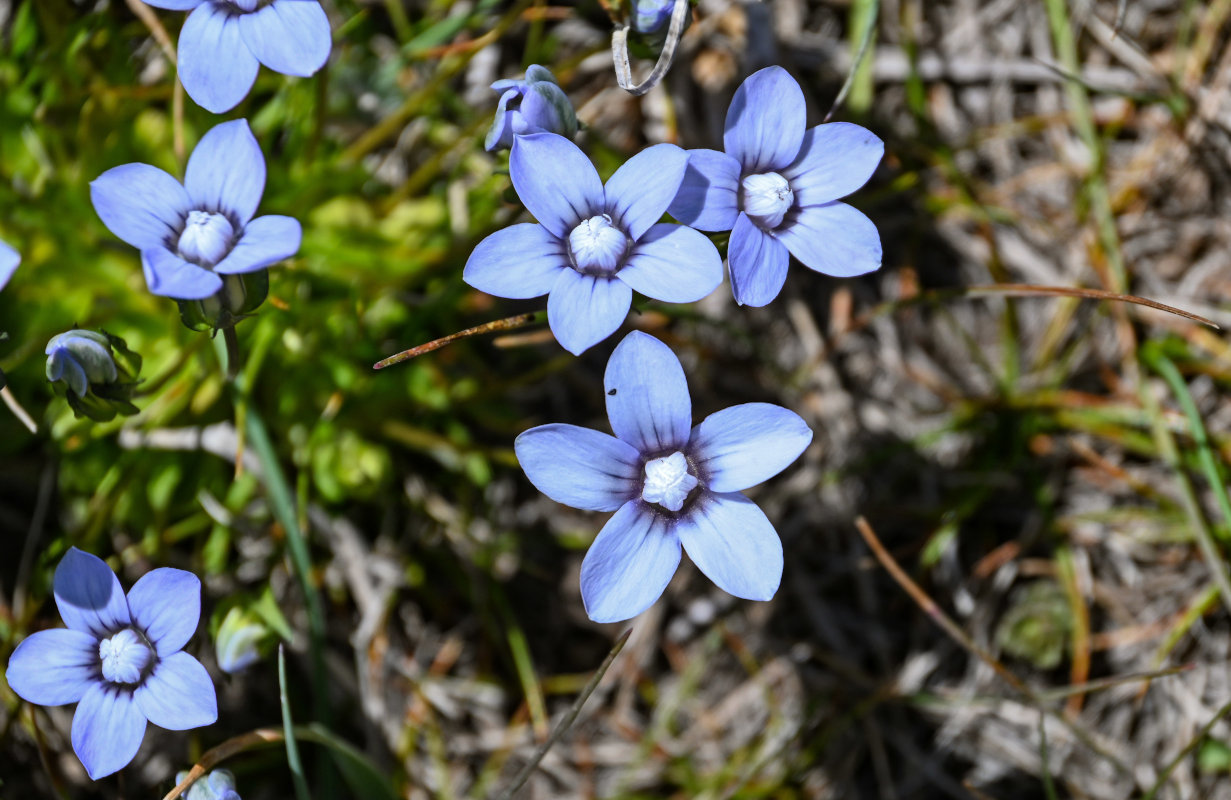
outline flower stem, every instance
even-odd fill
[[[478,334],[512,330],[542,319],[544,312],[532,312],[518,315],[478,325],[416,346],[384,359],[374,364],[373,369],[378,370],[394,365],[445,346],[459,339]]]
[[[233,381],[239,373],[240,363],[240,352],[238,338],[234,326],[223,328],[223,335],[227,353],[227,359],[226,376],[229,381]]]
[[[557,725],[548,738],[535,752],[531,759],[517,774],[512,781],[497,798],[497,800],[510,800],[518,789],[525,783],[547,753],[575,721],[580,711],[628,640],[632,632],[631,627],[618,638],[610,651],[564,717]]]
[[[618,85],[634,96],[644,95],[656,86],[666,74],[671,65],[682,34],[689,5],[688,0],[675,0],[666,40],[655,66],[645,80],[636,84],[633,79],[627,41],[629,28],[627,24],[617,24],[612,34],[612,53]]]

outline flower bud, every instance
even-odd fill
[[[236,784],[234,776],[228,769],[216,769],[197,781],[185,792],[180,795],[183,800],[241,800],[236,790]],[[188,771],[180,771],[176,776],[177,785],[183,781],[188,775]]]
[[[489,152],[512,147],[514,136],[545,132],[556,133],[570,138],[577,132],[577,120],[571,103],[549,70],[539,65],[533,65],[527,69],[524,80],[501,80],[492,84],[492,89],[501,92],[495,118],[485,140],[485,147]]]
[[[219,627],[215,641],[217,663],[222,670],[230,674],[243,670],[262,657],[258,646],[269,636],[269,630],[257,616],[237,606],[229,610]]]
[[[45,349],[47,360],[45,370],[47,379],[54,384],[58,394],[65,396],[77,416],[103,421],[113,419],[117,413],[128,415],[137,413],[138,409],[130,402],[141,366],[141,357],[127,348],[124,340],[106,333],[80,329],[74,329],[52,337]]]
[[[215,331],[231,327],[257,309],[268,296],[268,270],[262,269],[247,273],[222,275],[223,287],[213,296],[199,300],[177,300],[183,324],[194,331]]]

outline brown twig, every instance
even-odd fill
[[[533,312],[518,315],[482,324],[421,344],[384,359],[374,364],[373,369],[379,370],[441,348],[459,339],[479,334],[516,329],[535,321],[542,312]]]

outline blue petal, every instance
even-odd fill
[[[773,526],[758,506],[740,494],[714,494],[707,492],[699,497],[689,512],[677,521],[676,531],[685,551],[698,568],[720,588],[736,597],[762,601],[771,599],[778,589],[783,569],[783,552],[780,540]]]
[[[185,174],[185,187],[196,209],[229,214],[231,222],[241,228],[248,224],[260,203],[266,179],[266,167],[262,152],[245,118],[218,124],[204,135],[189,158]]]
[[[190,10],[208,0],[146,0],[147,5],[170,10]]]
[[[693,429],[689,444],[689,455],[708,488],[716,492],[735,492],[756,485],[777,474],[794,461],[810,443],[813,433],[801,417],[788,409],[765,403],[749,403],[728,408],[710,415]]]
[[[851,123],[839,122],[819,125],[807,131],[799,156],[782,174],[790,183],[794,196],[795,205],[802,207],[825,204],[849,195],[865,184],[875,171],[884,153],[884,143],[867,129]]]
[[[548,298],[548,320],[552,332],[563,347],[575,355],[579,355],[590,347],[605,339],[617,330],[626,317],[631,306],[632,292],[628,285],[617,279],[580,274],[570,268],[559,273]]]
[[[152,165],[140,163],[131,163],[109,169],[90,183],[91,200],[98,215],[109,230],[123,241],[140,249],[151,247],[173,245],[179,234],[183,220],[191,208],[191,202],[185,189],[174,177]]]
[[[689,161],[688,154],[677,146],[670,144],[657,144],[642,151],[626,161],[611,177],[605,187],[606,207],[635,242],[654,224],[658,222],[676,196]]]
[[[142,251],[142,264],[148,288],[153,294],[178,299],[203,299],[217,293],[222,287],[222,279],[212,271],[190,263],[164,248],[157,247]]]
[[[640,460],[638,452],[630,445],[605,433],[568,424],[550,424],[533,428],[520,434],[515,441],[515,450],[518,460],[530,481],[542,492],[557,502],[580,509],[612,512],[639,494],[640,486]]]
[[[542,133],[516,137],[510,154],[510,176],[520,199],[536,220],[560,239],[566,239],[576,224],[603,211],[604,192],[602,183],[595,168],[581,150],[569,140],[556,134]]]
[[[728,248],[728,259],[733,294],[738,304],[758,307],[766,305],[778,296],[785,282],[789,260],[788,249],[784,244],[763,231],[752,222],[746,214],[741,213],[732,231]]]
[[[99,660],[99,641],[94,635],[80,630],[64,629],[53,629],[34,633],[22,641],[11,655],[5,675],[9,687],[26,701],[40,705],[53,706],[79,702],[91,684],[95,682]]]
[[[50,353],[46,368],[46,375],[48,380],[53,382],[63,380],[70,390],[80,397],[84,397],[89,388],[89,382],[84,369],[76,360],[68,348],[58,346]]]
[[[633,500],[621,507],[602,529],[586,554],[581,568],[580,581],[583,600],[588,616],[596,622],[615,622],[625,620],[640,614],[659,598],[677,569],[681,556],[680,543],[668,521],[639,500]]]
[[[130,692],[113,688],[98,683],[91,686],[78,705],[72,722],[71,739],[74,750],[85,767],[91,779],[97,780],[113,773],[130,763],[139,750],[146,727],[146,718],[137,707]]]
[[[215,688],[206,669],[193,656],[181,651],[160,658],[153,672],[135,692],[133,698],[141,713],[153,724],[169,730],[186,730],[212,724],[217,721],[217,704]]]
[[[102,559],[71,546],[55,570],[53,582],[54,596],[62,618],[70,629],[88,633],[100,639],[131,623],[129,610],[118,578]]]
[[[195,575],[184,570],[163,567],[155,569],[140,578],[131,588],[127,597],[133,620],[142,629],[160,657],[164,657],[182,649],[196,630],[200,615],[201,582]]]
[[[472,287],[495,296],[513,299],[524,299],[541,296],[551,291],[562,270],[569,269],[564,243],[538,223],[520,223],[495,232],[484,239],[473,250],[466,263],[462,279]]]
[[[197,104],[214,113],[223,113],[235,107],[247,94],[254,82],[259,69],[259,63],[242,39],[238,15],[232,15],[226,3],[203,2],[186,19],[179,38],[178,74],[186,92]]]
[[[723,281],[722,259],[713,243],[703,234],[689,227],[671,224],[656,224],[634,246],[626,265],[616,276],[641,294],[661,301],[677,303],[694,302],[708,295]]]
[[[245,273],[264,268],[295,255],[301,246],[302,230],[300,223],[292,217],[277,215],[267,215],[255,219],[248,223],[233,250],[213,268],[216,273],[227,274]]]
[[[724,138],[725,152],[738,160],[745,174],[785,168],[793,162],[800,151],[806,127],[806,106],[802,89],[783,67],[771,66],[758,71],[744,81],[734,95],[726,117]]]
[[[521,119],[519,134],[526,134],[542,132],[556,133],[568,137],[576,133],[576,120],[569,99],[562,89],[553,82],[541,81],[530,85],[525,93],[519,108]]]
[[[815,271],[836,277],[853,277],[877,270],[882,264],[882,245],[876,225],[861,212],[846,204],[838,202],[795,210],[789,213],[784,222],[773,234],[802,264]]]
[[[688,166],[678,192],[668,208],[668,212],[677,219],[697,229],[707,231],[726,231],[732,228],[738,216],[738,194],[740,178],[740,164],[735,158],[719,151],[702,149],[688,151],[689,157]]]
[[[639,331],[633,331],[627,335],[613,351],[605,371],[604,388],[609,419],[616,437],[636,447],[642,455],[668,454],[683,449],[687,442],[691,426],[691,401],[683,368],[670,348],[654,337]]]
[[[506,109],[509,102],[519,97],[520,93],[517,89],[509,89],[503,93],[500,98],[492,125],[485,138],[485,149],[489,152],[502,148],[509,148],[513,145],[514,135],[512,123],[512,117],[515,112]]]
[[[10,279],[19,265],[21,260],[20,254],[13,248],[0,240],[0,289],[3,289]]]
[[[263,64],[279,73],[303,77],[313,75],[328,61],[332,43],[329,19],[317,0],[276,0],[269,5],[239,17],[239,26],[242,37],[250,52]]]

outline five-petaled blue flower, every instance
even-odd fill
[[[724,139],[725,153],[703,149],[689,151],[689,166],[679,193],[668,210],[678,220],[704,231],[731,231],[728,256],[734,298],[742,305],[765,306],[778,295],[785,281],[790,254],[810,269],[836,277],[852,277],[876,270],[881,265],[882,247],[877,228],[864,214],[837,200],[857,190],[871,177],[883,154],[883,142],[865,128],[849,123],[822,124],[806,130],[806,104],[800,86],[782,67],[771,66],[752,74],[738,89],[727,112]]]
[[[282,74],[306,77],[318,71],[327,62],[331,49],[331,30],[329,20],[318,0],[148,0],[149,5],[175,10],[192,10],[181,30],[178,48],[178,72],[185,90],[194,101],[211,112],[222,113],[232,109],[245,97],[255,81],[260,63]]]
[[[217,716],[216,689],[203,665],[182,649],[196,630],[200,613],[200,581],[195,575],[179,569],[158,568],[141,577],[125,597],[115,573],[97,557],[72,547],[57,567],[53,582],[55,601],[68,628],[38,631],[21,642],[12,654],[5,676],[11,689],[26,701],[42,705],[78,704],[70,730],[73,748],[93,780],[114,773],[129,763],[138,752],[148,721],[168,730],[185,730],[215,723]]]
[[[722,280],[721,258],[707,237],[687,226],[657,223],[680,186],[689,156],[671,143],[652,146],[631,158],[604,184],[589,160],[573,142],[552,133],[516,137],[510,157],[510,175],[519,197],[539,223],[518,223],[488,236],[474,249],[464,269],[464,280],[477,289],[503,298],[526,299],[548,294],[548,318],[551,329],[564,348],[577,355],[607,337],[621,325],[631,305],[632,291],[666,302],[693,302],[709,294]]]
[[[245,119],[221,123],[204,135],[189,158],[183,185],[165,171],[145,163],[132,163],[109,169],[90,184],[92,202],[101,220],[116,236],[139,249],[148,286],[152,293],[185,301],[208,298],[223,288],[223,275],[253,272],[292,256],[298,251],[303,233],[298,221],[288,216],[270,215],[252,219],[264,191],[266,169],[262,152]]]
[[[532,428],[515,439],[515,452],[531,483],[553,500],[581,509],[616,512],[599,533],[581,566],[581,590],[587,614],[597,622],[613,622],[630,618],[644,611],[661,595],[678,566],[682,547],[702,572],[728,593],[746,599],[769,600],[779,587],[784,557],[777,533],[763,512],[740,492],[773,476],[794,461],[811,441],[812,431],[798,415],[784,408],[762,402],[739,405],[714,413],[693,428],[690,396],[682,367],[670,348],[651,336],[634,330],[614,349],[604,379],[608,416],[615,436],[568,424],[551,424]]]
[[[20,254],[13,248],[4,242],[0,240],[0,289],[3,289],[16,270],[20,263],[21,259]]]
[[[511,148],[515,136],[537,133],[557,133],[570,138],[577,132],[577,121],[572,104],[549,70],[539,65],[531,65],[526,71],[524,80],[507,79],[494,82],[490,88],[501,93],[494,121],[485,139],[485,150],[490,151]]]

